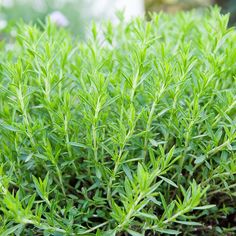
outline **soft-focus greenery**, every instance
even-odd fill
[[[103,34],[93,25],[90,39],[86,42],[77,42],[66,32],[47,23],[42,31],[36,27],[20,25],[17,32],[17,40],[11,48],[7,47],[5,42],[1,42],[0,111],[0,235],[123,235],[160,235],[164,234],[201,235],[223,235],[236,233],[235,222],[231,221],[235,215],[236,195],[235,175],[236,171],[236,43],[236,32],[232,29],[227,28],[228,15],[221,16],[218,9],[214,8],[202,14],[194,11],[171,16],[164,14],[152,15],[150,23],[139,18],[128,24],[121,22],[116,28],[108,22],[104,27]]]
[[[9,25],[13,25],[21,20],[27,23],[31,22],[38,23],[39,21],[44,22],[49,14],[55,11],[59,11],[66,16],[69,22],[68,29],[73,33],[82,36],[84,35],[85,27],[85,23],[89,18],[89,13],[86,17],[84,14],[85,5],[83,0],[78,1],[70,0],[59,0],[61,1],[55,0],[4,0],[2,3],[0,0],[0,20],[3,19],[7,21]]]

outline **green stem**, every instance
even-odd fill
[[[65,197],[65,195],[66,195],[63,183],[62,176],[61,172],[57,164],[56,165],[56,171],[58,176],[62,191]]]
[[[140,192],[136,199],[134,203],[133,203],[131,207],[127,213],[125,218],[122,222],[122,223],[117,226],[118,231],[119,230],[122,230],[134,215],[136,211],[136,209],[135,209],[139,203],[142,199],[143,198],[143,194],[141,193]]]

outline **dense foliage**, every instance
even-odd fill
[[[228,15],[222,16],[216,8],[201,13],[197,12],[178,13],[174,16],[164,14],[152,15],[149,22],[142,19],[136,19],[129,23],[120,22],[116,27],[107,22],[102,30],[93,25],[91,31],[91,36],[87,42],[78,42],[65,32],[48,23],[42,31],[35,26],[20,26],[13,47],[6,48],[6,42],[1,42],[0,71],[0,235],[134,235],[168,235],[182,233],[182,235],[223,235],[235,233],[236,192],[236,60],[236,32],[231,28],[227,28]]]

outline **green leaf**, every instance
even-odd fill
[[[161,202],[163,207],[166,212],[167,209],[167,204],[165,199],[163,195],[163,194],[160,193]]]
[[[5,236],[12,235],[12,233],[16,232],[17,230],[25,226],[22,224],[18,224],[14,226],[9,228],[5,231],[2,233],[1,232],[1,236]]]
[[[159,219],[156,217],[158,216],[156,216],[152,214],[140,212],[136,215],[143,218],[147,218],[155,220]]]
[[[194,210],[201,210],[210,209],[216,207],[216,205],[212,204],[211,205],[207,205],[203,206],[195,207]]]
[[[27,209],[28,211],[31,210],[31,209],[33,206],[36,196],[35,192],[30,198],[28,202]]]
[[[175,223],[184,224],[182,225],[196,226],[202,226],[202,224],[198,222],[188,221],[177,221],[176,219]]]
[[[178,188],[178,186],[171,180],[163,176],[159,176],[159,178],[163,179],[162,180],[176,188]]]
[[[3,122],[3,120],[0,120],[0,126],[1,126],[5,129],[15,132],[19,132],[20,130],[14,127]]]
[[[75,147],[87,148],[89,147],[84,144],[76,142],[68,142],[68,144]]]
[[[195,164],[200,164],[204,162],[206,158],[206,156],[205,155],[201,155],[201,156],[196,157],[194,163]]]
[[[133,179],[133,175],[132,177],[131,171],[128,165],[127,164],[123,164],[122,167],[129,180],[132,181]]]
[[[153,139],[149,139],[149,140],[152,145],[152,146],[156,147],[161,144],[162,144],[166,143],[162,141],[158,142],[157,141]]]
[[[181,233],[180,231],[171,229],[155,229],[156,231],[162,233],[162,234],[173,235],[177,235]]]

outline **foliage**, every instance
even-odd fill
[[[219,5],[219,6],[223,8],[221,9],[225,12],[230,12],[231,16],[230,21],[230,23],[235,25],[236,21],[236,4],[234,0],[215,0],[215,3]]]
[[[94,24],[91,30],[91,36],[87,42],[79,42],[72,38],[67,32],[47,23],[43,30],[33,26],[22,25],[18,28],[16,41],[13,49],[6,50],[5,42],[1,42],[0,113],[0,235],[134,235],[175,235],[181,233],[185,235],[194,235],[202,233],[206,235],[226,235],[235,232],[235,222],[229,222],[235,214],[236,134],[236,32],[231,28],[227,28],[228,15],[222,16],[216,7],[203,13],[192,11],[171,16],[164,14],[152,15],[149,22],[138,18],[129,23],[124,23],[120,14],[120,25],[114,26],[108,22],[104,25],[103,31]]]

